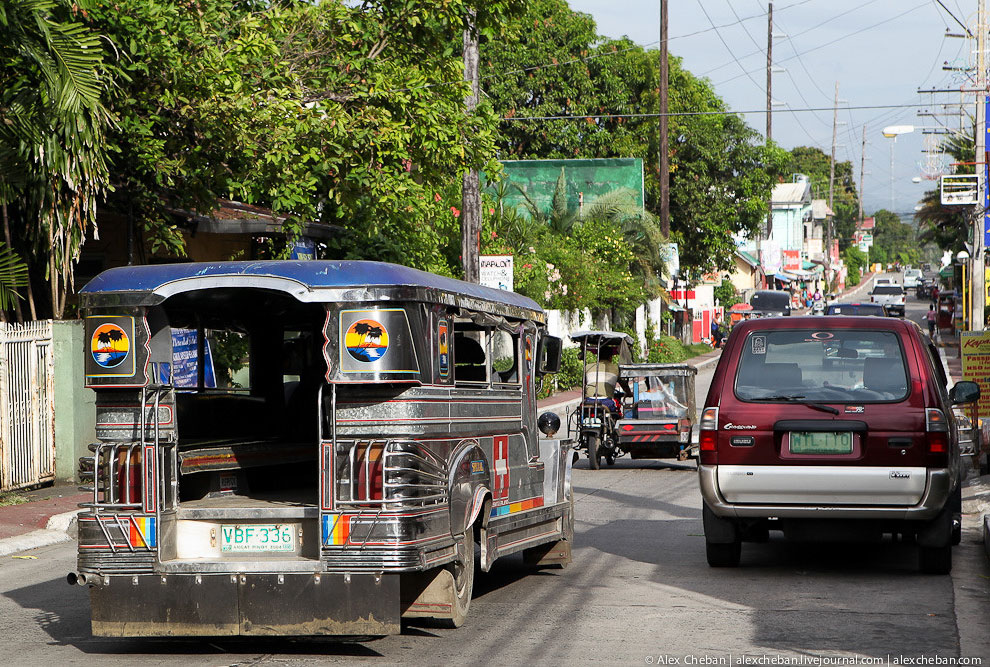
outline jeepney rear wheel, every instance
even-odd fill
[[[596,470],[600,469],[601,466],[599,450],[599,436],[594,433],[588,433],[586,437],[587,451],[591,469]]]
[[[454,628],[461,627],[465,621],[469,610],[473,593],[473,587],[475,568],[473,530],[468,529],[455,544],[455,548],[457,555],[456,560],[446,566],[453,576],[454,582],[454,592],[451,602],[451,617],[443,620],[443,625]]]

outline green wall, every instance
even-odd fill
[[[78,481],[78,458],[89,454],[88,445],[95,441],[96,412],[95,403],[95,392],[84,387],[84,333],[82,320],[53,321],[54,387],[56,478],[63,481]]]
[[[583,193],[585,207],[593,202],[598,196],[619,188],[628,188],[635,193],[640,206],[644,206],[644,185],[643,160],[639,158],[615,158],[611,159],[536,160],[501,161],[507,180],[523,189],[537,204],[541,210],[546,211],[550,209],[557,182],[563,167],[567,186],[567,199],[569,210],[578,209],[579,193]],[[506,191],[505,205],[517,207],[521,212],[525,212],[523,196],[511,185]]]

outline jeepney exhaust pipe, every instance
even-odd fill
[[[83,573],[71,572],[66,575],[66,580],[69,585],[73,585],[86,586],[88,582],[87,574]]]

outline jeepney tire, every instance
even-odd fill
[[[590,468],[597,471],[601,466],[599,450],[599,439],[598,435],[589,433],[586,437],[588,458],[590,463]]]
[[[440,619],[440,626],[451,628],[460,628],[466,620],[471,603],[475,571],[475,547],[473,537],[474,530],[469,528],[456,544],[456,549],[460,559],[446,566],[454,577],[454,596],[451,602],[451,619]]]
[[[706,542],[706,555],[708,563],[710,567],[738,567],[741,556],[741,542],[737,539],[736,541],[728,543],[718,543]]]

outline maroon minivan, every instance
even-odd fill
[[[700,422],[699,467],[707,556],[710,566],[738,566],[743,541],[765,541],[769,530],[782,530],[789,539],[871,540],[885,533],[914,536],[922,572],[947,573],[951,570],[951,545],[959,543],[961,507],[961,469],[953,404],[978,400],[980,388],[973,382],[959,382],[948,392],[945,372],[933,342],[911,321],[870,317],[822,316],[747,320],[734,327],[715,372]]]

